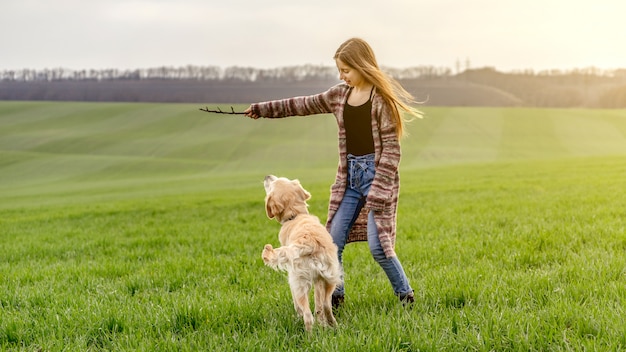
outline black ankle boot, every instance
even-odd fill
[[[333,295],[331,301],[333,309],[337,309],[343,305],[344,301],[344,296],[337,296]]]
[[[404,294],[399,294],[398,296],[401,303],[405,306],[411,306],[413,305],[415,300],[414,297],[414,293],[412,290],[411,292]]]

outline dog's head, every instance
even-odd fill
[[[298,180],[292,180],[282,177],[277,177],[273,175],[267,175],[264,180],[264,184],[266,195],[265,200],[266,212],[269,219],[274,218],[281,223],[294,218],[300,214],[308,214],[307,204],[306,201],[311,198],[310,193],[303,188]]]

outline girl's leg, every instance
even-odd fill
[[[368,243],[370,251],[375,261],[381,266],[388,278],[393,288],[394,292],[401,300],[406,301],[410,296],[412,297],[413,290],[410,285],[407,277],[400,262],[397,257],[387,258],[384,252],[378,236],[378,231],[374,219],[374,214],[371,210],[368,217]]]
[[[348,234],[358,215],[364,203],[364,201],[359,193],[348,187],[337,211],[332,220],[330,232],[333,242],[338,246],[338,257],[341,268],[342,266],[342,254],[347,241]],[[333,297],[343,297],[345,293],[343,281],[343,267],[342,269],[342,283],[336,287]]]

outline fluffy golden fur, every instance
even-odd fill
[[[276,270],[283,270],[288,272],[288,278],[295,308],[298,314],[303,317],[306,331],[311,331],[314,320],[309,303],[309,292],[314,286],[315,312],[320,324],[333,326],[337,324],[332,312],[331,300],[333,291],[340,282],[340,267],[337,256],[337,248],[330,235],[317,217],[309,214],[306,201],[311,197],[310,193],[303,188],[298,180],[291,180],[270,175],[265,178],[264,183],[266,193],[265,202],[267,217],[275,219],[282,224],[279,234],[280,248],[273,248],[271,244],[266,244],[262,253],[264,263]]]

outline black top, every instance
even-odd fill
[[[371,113],[373,88],[368,101],[359,106],[352,106],[347,103],[345,105],[343,113],[347,147],[347,153],[358,156],[374,153],[374,145],[372,133]]]

